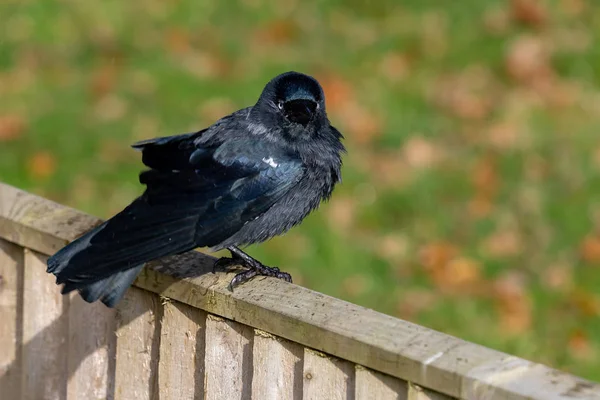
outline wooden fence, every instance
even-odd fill
[[[52,276],[45,272],[47,257],[100,221],[90,216],[0,183],[0,399],[7,399],[297,399],[519,399],[600,399],[600,385],[559,371],[452,337],[438,332],[275,279],[257,278],[231,292],[226,288],[232,274],[211,272],[213,259],[197,251],[152,263],[143,272],[115,310],[83,302],[77,295],[61,296]]]

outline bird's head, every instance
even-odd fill
[[[294,131],[298,134],[308,134],[317,129],[327,121],[325,109],[325,102],[323,90],[317,80],[307,75],[295,72],[287,72],[272,79],[266,86],[257,103],[260,109],[265,110],[280,123],[283,128],[289,131]]]

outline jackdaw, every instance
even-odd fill
[[[100,299],[107,307],[115,307],[146,262],[170,255],[179,254],[200,247],[208,247],[215,251],[227,248],[232,257],[219,259],[220,264],[237,264],[247,268],[231,280],[231,288],[258,275],[276,277],[291,282],[291,276],[277,268],[266,266],[242,251],[239,247],[261,242],[283,233],[299,223],[323,201],[329,199],[335,186],[341,179],[342,134],[331,125],[326,114],[324,93],[318,81],[307,75],[295,72],[288,72],[275,77],[267,84],[255,105],[232,113],[205,129],[191,133],[147,140],[134,144],[133,148],[141,151],[143,162],[149,169],[141,173],[139,179],[146,187],[144,193],[118,214],[66,246],[49,258],[47,272],[55,274],[57,284],[63,284],[62,294],[78,290],[84,300],[90,303]]]

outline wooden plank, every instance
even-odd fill
[[[305,349],[304,358],[303,381],[303,399],[312,400],[326,399],[331,400],[351,400],[355,399],[355,382],[354,365],[346,361],[331,357],[319,352],[314,351],[310,349]]]
[[[512,356],[508,356],[495,363],[487,363],[476,367],[469,371],[464,379],[464,384],[460,398],[470,399],[475,398],[484,398],[516,400],[529,399],[554,399],[558,400],[575,399],[600,399],[600,390],[599,385],[582,379],[564,374],[551,368]],[[546,386],[540,386],[543,382]]]
[[[135,284],[146,289],[284,338],[372,369],[456,397],[475,387],[480,391],[486,386],[508,398],[523,399],[519,388],[504,380],[486,380],[491,373],[486,367],[493,368],[507,358],[506,354],[349,303],[272,278],[255,278],[251,283],[239,286],[231,293],[228,286],[233,274],[212,273],[213,258],[197,252],[190,252],[177,257],[166,258],[152,263],[140,274]],[[533,387],[548,393],[569,393],[569,389],[585,388],[585,393],[595,399],[600,399],[600,385],[544,366],[544,373],[536,373],[535,381],[524,381]],[[468,373],[475,368],[483,372],[478,375]],[[566,399],[570,397],[555,395],[549,398]],[[537,364],[530,363],[530,368]]]
[[[206,327],[206,313],[182,303],[165,300],[163,318],[161,322],[161,333],[159,365],[159,387],[161,400],[204,399],[204,353],[205,347],[204,338]]]
[[[67,395],[70,400],[82,399],[99,400],[114,397],[114,364],[116,340],[115,331],[116,327],[115,310],[106,307],[99,302],[92,304],[87,303],[75,292],[70,295],[69,320],[69,352],[68,361],[69,379],[67,387]]]
[[[429,390],[430,389],[423,388],[417,385],[410,383],[408,390],[408,400],[450,400],[455,399],[440,393]]]
[[[68,341],[68,297],[61,295],[53,276],[46,273],[46,261],[47,257],[26,249],[24,254],[25,268],[24,272],[23,323],[23,356],[22,395],[24,399],[62,399],[66,397]]]
[[[252,399],[277,400],[298,400],[302,398],[303,356],[304,351],[303,347],[295,343],[274,336],[259,330],[255,330],[253,351]]]
[[[65,245],[101,222],[98,218],[93,217],[34,195],[28,193],[0,182],[0,237],[12,242],[47,255],[53,254]]]
[[[407,382],[401,380],[366,368],[356,364],[355,376],[356,390],[356,400],[407,400],[408,392],[408,386]]]
[[[206,321],[205,385],[205,398],[219,400],[226,399],[230,400],[251,398],[252,372],[252,346],[253,330],[235,322],[209,315]]]
[[[115,399],[127,400],[132,399],[141,400],[156,399],[158,394],[158,382],[157,378],[160,334],[158,321],[161,317],[161,306],[157,296],[141,289],[131,288],[127,292],[117,308],[117,329],[115,391]]]
[[[22,363],[22,315],[23,275],[23,249],[0,238],[0,344],[0,393],[7,398],[21,399],[21,384],[20,380]]]
[[[464,397],[471,393],[489,393],[509,399],[541,398],[558,399],[569,399],[577,396],[600,400],[600,385],[541,365],[532,363],[388,316],[273,279],[256,278],[250,284],[239,286],[232,294],[227,287],[232,275],[210,273],[213,259],[197,253],[189,254],[154,263],[154,267],[172,275],[165,276],[146,268],[136,282],[138,286],[222,316],[385,373],[455,397]],[[99,223],[98,219],[23,192],[7,185],[0,184],[0,236],[10,241],[27,245],[48,254]],[[199,278],[176,280],[172,276],[189,277],[203,275]]]

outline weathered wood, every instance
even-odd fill
[[[302,346],[256,329],[254,338],[253,359],[252,398],[268,400],[300,400],[302,396],[303,358],[304,350]]]
[[[161,335],[159,363],[159,391],[161,400],[200,399],[204,399],[204,360],[206,320],[206,313],[200,310],[182,303],[165,300],[163,318],[161,322]]]
[[[87,303],[75,292],[70,295],[69,320],[69,351],[68,363],[69,379],[67,389],[68,398],[73,400],[80,399],[98,400],[112,398],[114,394],[114,364],[116,339],[115,332],[116,327],[115,310],[107,308],[100,302],[91,304]]]
[[[210,273],[213,259],[196,253],[189,254],[154,263],[153,267],[180,277],[189,277],[205,274],[197,278],[177,280],[148,269],[141,274],[136,285],[207,311],[271,333],[306,346],[314,348],[382,372],[455,397],[476,398],[490,395],[506,399],[566,399],[575,398],[600,399],[600,385],[583,379],[442,334],[431,330],[273,279],[258,278],[229,292],[227,286],[233,274]],[[51,254],[61,246],[94,226],[99,220],[0,183],[0,237]]]
[[[68,330],[68,297],[61,295],[55,283],[54,277],[46,272],[46,261],[47,257],[26,249],[25,256],[23,307],[23,340],[22,395],[23,399],[64,399],[66,395],[67,380]]]
[[[132,399],[139,400],[158,399],[158,383],[157,378],[160,335],[159,326],[161,307],[157,297],[146,291],[135,288],[130,288],[117,308],[117,330],[115,392],[115,399],[127,400]]]
[[[328,399],[329,400],[351,400],[355,399],[355,382],[354,365],[346,361],[331,357],[321,353],[309,349],[305,349],[304,358],[303,381],[303,399],[312,400]]]
[[[558,400],[575,399],[600,399],[600,385],[564,373],[514,356],[507,356],[493,363],[486,363],[476,367],[469,371],[464,379],[464,384],[460,397],[466,399],[502,399],[512,400],[535,399],[554,399]]]
[[[213,399],[217,400],[226,399],[250,399],[252,380],[252,345],[253,331],[246,326],[214,316],[209,315],[206,321],[206,337],[205,370],[206,381],[205,396],[207,400]]]
[[[47,255],[53,254],[66,244],[101,222],[99,219],[20,190],[0,182],[0,237],[12,242]]]
[[[408,392],[408,383],[396,378],[373,371],[359,365],[357,365],[355,370],[356,396],[356,400],[407,400]]]
[[[195,251],[176,257],[167,258],[152,263],[138,277],[135,285],[253,327],[404,380],[456,397],[468,392],[488,387],[508,398],[522,398],[514,383],[503,380],[485,380],[491,373],[486,367],[494,368],[506,358],[506,354],[447,335],[294,285],[272,278],[254,278],[251,283],[236,287],[232,293],[227,287],[234,274],[212,273],[213,259]],[[535,385],[550,393],[569,393],[562,387],[583,389],[588,397],[600,399],[600,385],[543,366],[543,373],[536,372]],[[468,374],[476,367],[483,372],[478,375]],[[548,398],[563,399],[570,398],[556,394]],[[192,278],[179,279],[175,277],[197,276]],[[538,365],[530,362],[531,368]],[[562,389],[555,392],[553,388]]]
[[[22,248],[4,240],[0,239],[0,368],[0,392],[6,399],[21,399],[21,383],[20,383],[22,360],[22,325],[23,255]]]
[[[426,389],[414,384],[410,383],[408,390],[408,400],[452,400],[455,399],[443,394]],[[476,397],[472,399],[479,399],[479,397]],[[472,398],[466,398],[470,400]]]

